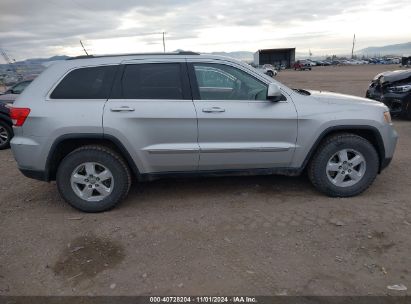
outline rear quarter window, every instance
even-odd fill
[[[111,66],[88,67],[76,69],[68,73],[52,92],[50,96],[53,99],[108,99],[115,75],[118,66],[113,65]]]

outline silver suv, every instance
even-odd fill
[[[11,110],[15,136],[10,144],[20,170],[29,177],[45,181],[56,180],[60,194],[72,206],[85,212],[98,212],[110,209],[127,196],[133,176],[140,181],[172,176],[231,174],[269,174],[300,175],[305,169],[315,187],[330,196],[345,197],[357,195],[369,187],[378,173],[388,165],[393,156],[398,136],[393,128],[387,107],[378,102],[362,98],[331,93],[291,89],[260,73],[248,65],[229,58],[183,52],[171,54],[150,54],[79,57],[53,64],[36,79],[17,100]]]

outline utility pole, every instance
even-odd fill
[[[163,31],[162,34],[163,45],[163,49],[164,53],[166,52],[165,45],[165,36],[166,32]]]
[[[354,52],[356,40],[356,37],[354,33],[352,48],[352,54],[351,59],[354,59]]]
[[[89,56],[89,55],[83,44],[81,40],[80,39],[80,43],[83,49],[87,56]]]

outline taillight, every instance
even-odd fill
[[[30,112],[30,109],[28,108],[24,108],[10,107],[10,117],[12,121],[14,126],[19,127],[23,125]]]

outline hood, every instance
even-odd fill
[[[346,103],[357,104],[378,105],[383,105],[382,103],[377,101],[366,98],[343,94],[331,92],[319,91],[311,91],[312,90],[309,91],[312,97],[318,100],[326,102],[330,104],[339,104]]]
[[[379,80],[381,84],[387,83],[391,83],[407,79],[407,78],[411,78],[411,68],[407,70],[388,71],[378,74],[374,79],[374,81]]]

